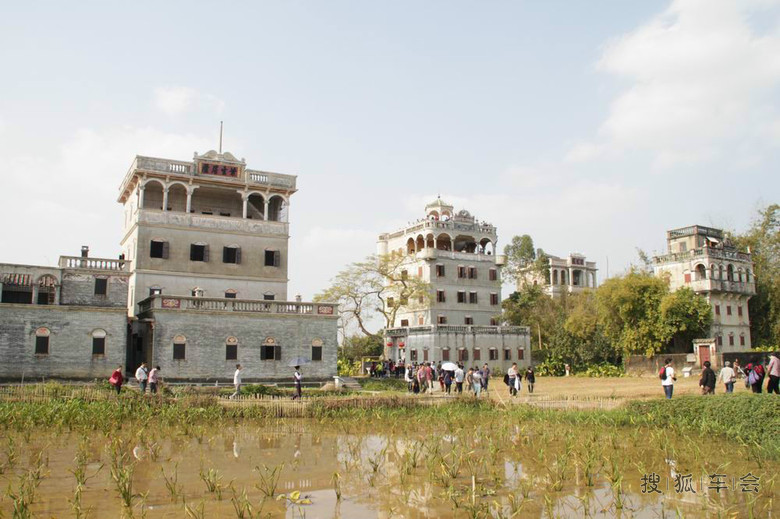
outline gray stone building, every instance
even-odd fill
[[[121,363],[131,374],[142,361],[160,366],[166,380],[214,381],[231,379],[237,363],[244,365],[244,381],[290,379],[289,360],[300,356],[311,360],[303,373],[310,379],[326,379],[336,374],[337,312],[335,304],[288,301],[287,284],[290,197],[296,192],[296,176],[252,170],[229,153],[210,151],[189,162],[137,156],[121,183],[119,201],[125,207],[120,260],[89,258],[86,246],[79,257],[62,257],[58,268],[0,264],[0,378],[19,379],[25,376],[75,378],[107,377]]]

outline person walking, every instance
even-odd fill
[[[153,394],[157,394],[158,390],[159,376],[160,366],[156,366],[149,372],[149,382],[150,392]]]
[[[301,399],[302,395],[302,376],[300,372],[300,366],[295,366],[295,371],[293,377],[294,378],[295,394],[292,398],[293,400],[297,399]]]
[[[234,393],[230,395],[229,399],[234,399],[240,395],[240,390],[242,382],[241,377],[241,372],[242,368],[240,364],[236,364],[236,369],[234,373],[233,383],[235,389]]]
[[[507,384],[508,382],[510,396],[514,396],[517,395],[517,381],[518,373],[517,364],[514,362],[507,372],[508,378]]]
[[[426,387],[429,394],[433,394],[433,387],[434,373],[433,368],[430,362],[426,364],[425,369]]]
[[[482,370],[482,381],[483,389],[487,394],[489,387],[488,389],[489,380],[491,372],[489,368],[487,363],[485,363]]]
[[[529,394],[532,394],[534,391],[535,378],[535,374],[533,369],[530,365],[525,372],[525,376],[528,388]]]
[[[412,392],[413,389],[412,384],[412,375],[413,377],[412,365],[408,366],[404,369],[404,380],[407,384],[408,392]]]
[[[665,365],[660,371],[659,376],[661,379],[666,399],[671,399],[673,395],[674,381],[676,381],[675,371],[672,365],[672,359],[667,357],[664,361]]]
[[[109,383],[116,389],[117,394],[119,394],[124,381],[124,377],[122,373],[122,367],[120,364],[114,371],[109,379]]]
[[[476,367],[475,367],[472,374],[472,384],[474,393],[476,398],[479,398],[482,389],[482,385],[484,377],[483,373]]]
[[[770,356],[770,360],[767,369],[769,377],[769,381],[767,385],[767,393],[772,394],[770,393],[780,394],[780,351],[775,351]]]
[[[444,371],[443,379],[446,394],[448,395],[451,393],[452,377],[452,372],[450,371]]]
[[[473,379],[474,369],[473,367],[468,369],[468,371],[466,375],[466,390],[469,392],[473,392]]]
[[[747,382],[753,393],[762,393],[762,386],[765,374],[764,368],[758,357],[754,357],[751,362],[746,366],[747,378]]]
[[[716,377],[714,372],[711,368],[711,364],[710,361],[705,361],[703,365],[704,365],[704,369],[702,371],[699,383],[701,389],[702,395],[714,394],[716,382]]]
[[[724,366],[719,373],[719,377],[722,383],[724,384],[726,393],[733,393],[734,385],[736,378],[734,369],[731,367],[731,363],[728,361],[724,361]]]
[[[458,366],[454,373],[455,380],[457,393],[460,395],[463,391],[463,384],[465,376],[462,365],[458,364]]]
[[[147,385],[148,377],[148,370],[146,362],[142,362],[135,372],[135,377],[139,384],[140,392],[145,395]]]

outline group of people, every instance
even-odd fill
[[[148,387],[152,394],[157,394],[160,378],[160,366],[156,366],[149,370],[146,362],[142,362],[135,372],[135,378],[139,386],[140,391],[143,395]],[[113,386],[118,395],[125,381],[123,373],[123,366],[119,365],[114,371],[109,379],[109,383]]]
[[[463,363],[439,363],[435,365],[429,361],[419,364],[415,363],[404,366],[404,379],[407,383],[408,391],[415,394],[424,393],[433,393],[436,380],[441,391],[448,395],[454,393],[459,395],[464,393],[464,385],[467,393],[471,393],[478,399],[482,392],[489,392],[491,370],[486,362],[482,367],[475,366],[466,369]],[[517,363],[513,364],[514,372],[511,384],[518,385],[513,394],[517,394],[520,388],[523,375],[518,371]],[[528,384],[528,389],[532,394],[535,381],[533,368],[529,367],[525,373]]]
[[[713,369],[710,361],[705,361],[699,381],[699,389],[703,395],[714,394],[718,379],[723,384],[726,393],[733,393],[735,384],[739,378],[744,378],[746,387],[754,393],[762,393],[764,381],[768,377],[766,388],[768,393],[780,394],[780,352],[775,352],[770,354],[768,363],[765,368],[758,357],[754,357],[743,369],[738,358],[732,363],[728,361],[724,361],[724,366],[717,375]],[[671,358],[665,358],[664,367],[658,372],[667,399],[672,399],[674,383],[677,380]]]

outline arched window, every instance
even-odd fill
[[[261,360],[274,361],[281,360],[281,351],[280,347],[277,343],[275,338],[271,337],[267,337],[264,341],[261,347]]]
[[[737,281],[742,282],[743,280],[743,272],[741,268],[739,268],[737,274]]]
[[[203,289],[199,287],[194,287],[191,291],[191,296],[194,297],[203,297],[204,293]]]
[[[225,345],[226,343],[226,349],[225,360],[237,360],[238,356],[237,355],[238,340],[235,336],[231,336],[226,339]]]
[[[751,274],[749,269],[746,269],[745,274],[745,281],[749,283],[751,280]]]
[[[733,282],[734,280],[734,268],[732,264],[727,265],[727,280]]]
[[[552,284],[555,285],[559,284],[558,283],[558,270],[554,268],[553,273]]]
[[[186,337],[182,335],[176,335],[173,340],[173,360],[186,360]]]
[[[724,279],[724,270],[722,265],[720,265],[719,268],[719,279],[722,280]]]
[[[311,352],[311,361],[322,361],[323,347],[323,342],[320,338],[316,338],[312,340],[311,347],[312,345]]]
[[[49,329],[45,327],[41,327],[36,330],[35,351],[35,355],[49,355],[49,341],[51,333]]]
[[[237,296],[237,291],[234,289],[229,289],[225,291],[224,297],[226,298],[235,299]]]
[[[92,356],[105,356],[106,337],[107,335],[104,329],[96,329],[91,333],[92,339]]]
[[[702,264],[698,264],[695,269],[695,280],[698,281],[702,280],[706,280],[706,269],[704,265]]]

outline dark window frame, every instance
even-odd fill
[[[173,360],[186,360],[186,342],[178,343],[174,342],[173,345],[173,357],[172,355]]]
[[[323,346],[312,346],[311,349],[311,357],[312,362],[316,362],[321,361],[323,360],[322,355],[323,357]]]
[[[92,337],[92,356],[105,356],[105,337]]]
[[[281,360],[281,350],[280,346],[276,345],[261,345],[261,360],[266,361],[277,361]]]
[[[226,344],[225,355],[225,360],[238,360],[238,344]]]
[[[159,240],[150,240],[150,248],[149,257],[152,258],[164,259],[168,259],[169,255],[169,244],[167,241]]]
[[[95,281],[94,288],[94,295],[99,296],[108,296],[108,278],[97,277],[94,281]]]
[[[197,262],[209,262],[209,246],[206,244],[191,244],[190,251],[190,261]]]
[[[269,267],[279,267],[281,264],[281,253],[279,250],[267,249],[264,252],[264,266]]]
[[[42,356],[49,355],[50,351],[50,345],[49,336],[36,336],[35,347],[35,355]]]
[[[230,264],[241,264],[241,247],[235,246],[224,246],[223,249],[223,263]]]

